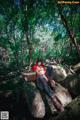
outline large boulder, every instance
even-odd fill
[[[55,93],[58,99],[60,100],[64,107],[72,101],[72,98],[70,94],[67,89],[66,89],[61,85],[57,83],[56,83],[54,87],[52,80],[51,82],[51,87],[54,89],[52,90],[56,92]],[[48,103],[50,107],[52,113],[53,113],[54,115],[55,111],[57,111],[54,106],[51,100],[49,100],[51,99],[47,97]]]
[[[33,117],[38,118],[43,118],[45,115],[45,111],[46,109],[46,113],[50,113],[50,111],[53,115],[55,112],[56,111],[57,111],[53,104],[53,103],[49,97],[44,93],[44,94],[40,92],[37,88],[35,84],[35,82],[31,82],[31,80],[27,81],[29,80],[25,79],[25,85],[24,83],[25,89],[26,101],[27,101],[30,111],[33,116]],[[68,90],[61,86],[60,84],[56,83],[54,87],[53,80],[49,81],[51,82],[51,88],[53,91],[53,95],[55,90],[56,95],[61,102],[62,102],[63,106],[65,106],[72,101],[71,95],[69,94]],[[65,74],[64,76],[66,76],[66,71]],[[57,77],[57,73],[58,73],[57,71],[56,75]],[[58,78],[60,78],[59,76]],[[45,102],[45,106],[44,104]],[[64,72],[63,73],[64,75]],[[62,79],[61,80],[62,82]]]
[[[75,97],[79,95],[80,95],[80,74],[71,74],[67,76],[64,80],[64,81],[61,82],[62,85],[69,90],[72,96]]]
[[[59,65],[53,65],[49,66],[52,68],[52,77],[55,81],[59,82],[65,79],[67,76],[66,70],[61,66]]]
[[[38,118],[43,118],[45,115],[45,110],[46,112],[46,113],[50,113],[51,112],[53,114],[57,111],[53,104],[53,103],[49,97],[44,93],[41,93],[37,88],[35,84],[35,82],[26,82],[25,80],[25,85],[24,83],[25,89],[26,101],[27,101],[30,111],[33,116],[33,117]],[[56,83],[54,87],[53,80],[50,81],[51,85],[51,89],[53,90],[53,95],[55,90],[55,93],[59,100],[62,102],[63,106],[65,106],[71,102],[72,100],[71,96],[68,91],[68,90],[64,88],[64,87],[57,83]]]
[[[45,106],[40,93],[36,87],[35,83],[33,82],[27,82],[24,84],[25,88],[24,87],[25,92],[26,100],[30,111],[33,117],[38,118],[43,118],[45,115]]]
[[[72,67],[74,71],[78,74],[80,74],[80,63],[77,64],[73,66]]]
[[[65,107],[65,111],[59,114],[58,116],[54,117],[51,116],[49,119],[50,120],[54,120],[52,119],[57,120],[80,120],[80,96],[78,97],[73,100],[72,101],[72,102]]]
[[[64,88],[64,87],[57,83],[54,88],[55,90],[56,95],[63,105],[64,106],[65,106],[71,102],[72,100],[72,98],[69,92],[68,93],[68,89]]]

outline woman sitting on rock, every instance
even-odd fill
[[[42,91],[48,95],[51,99],[56,109],[62,112],[63,110],[64,112],[64,108],[60,101],[55,94],[55,93],[50,87],[48,84],[48,78],[46,76],[46,69],[42,61],[43,60],[37,60],[35,65],[31,67],[33,68],[32,69],[35,73],[36,71],[36,79],[37,87],[38,87],[40,91]],[[55,83],[55,81],[53,80],[54,85]]]

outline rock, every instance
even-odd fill
[[[71,102],[72,100],[72,98],[70,94],[67,89],[64,88],[64,87],[57,83],[54,89],[55,89],[55,91],[56,95],[61,102],[62,102],[63,106],[65,106]]]
[[[73,70],[78,74],[80,74],[80,63],[77,64],[73,66]]]
[[[53,103],[49,97],[44,93],[44,96],[41,97],[41,95],[37,88],[36,87],[35,83],[33,82],[26,82],[25,85],[25,90],[26,100],[28,104],[30,111],[33,116],[33,117],[38,118],[43,118],[45,115],[45,111],[46,109],[46,113],[50,113],[51,112],[53,114],[57,111],[53,104]],[[53,93],[55,90],[56,95],[60,100],[62,102],[63,106],[65,106],[71,102],[72,100],[71,96],[68,91],[68,90],[63,87],[59,84],[57,83],[54,88],[54,86],[51,81],[51,85],[53,85],[50,87],[53,87]],[[46,103],[47,100],[47,105]],[[46,97],[46,101],[45,99]],[[45,106],[44,104],[45,102]]]
[[[45,114],[45,107],[43,101],[39,92],[38,91],[35,95],[32,106],[32,115],[37,118],[43,118]]]
[[[54,87],[52,83],[51,82],[53,89],[54,90],[56,95],[63,105],[64,107],[72,101],[72,98],[70,94],[67,89],[64,88],[64,87],[57,83],[56,84]],[[54,114],[56,110],[51,100],[49,100],[51,99],[47,97],[48,103],[50,107],[52,114]]]
[[[73,68],[76,72],[77,69],[80,69],[80,63],[79,63],[75,65],[74,64]]]
[[[51,66],[53,70],[53,73],[52,78],[58,82],[62,81],[63,80],[67,77],[67,74],[64,68],[58,65],[53,65]]]
[[[61,82],[62,85],[68,89],[73,97],[75,97],[79,95],[80,95],[80,75],[76,74],[70,74],[72,75],[69,75],[64,79],[65,80]]]
[[[56,117],[55,118],[51,118],[48,120],[54,120],[52,119],[57,120],[80,120],[80,96],[78,97],[73,100],[72,101],[72,102],[65,107],[65,111],[61,113]]]
[[[41,96],[40,93],[36,87],[35,83],[31,82],[28,82],[27,84],[27,82],[23,85],[25,85],[25,90],[24,88],[25,92],[26,100],[29,107],[29,109],[33,117],[38,118],[43,118],[45,115],[45,106]]]

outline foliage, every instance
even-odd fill
[[[28,32],[28,36],[30,43],[33,47],[32,56],[33,62],[35,62],[37,58],[43,58],[44,60],[51,57],[55,59],[63,59],[61,60],[70,64],[76,64],[74,63],[78,62],[78,55],[77,55],[75,47],[72,45],[71,46],[70,45],[69,37],[67,33],[66,29],[63,24],[59,14],[57,4],[57,0],[53,2],[52,0],[29,0],[14,0],[14,2],[9,0],[6,1],[6,0],[4,2],[1,0],[0,6],[0,47],[4,48],[7,52],[8,60],[5,61],[5,63],[9,63],[7,65],[13,69],[20,69],[25,66],[29,64],[29,45],[26,39],[25,32]],[[80,16],[79,11],[80,13],[80,6],[74,6],[64,5],[66,6],[62,6],[62,12],[64,15],[68,23],[68,24],[75,33],[75,37],[76,37],[78,43],[80,44],[80,35],[79,28],[80,24],[79,20]],[[71,49],[70,51],[71,47],[72,46],[72,51]],[[2,54],[1,58],[3,56]]]

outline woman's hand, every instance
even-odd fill
[[[50,83],[53,88],[56,84],[57,83],[53,80],[50,80]]]
[[[45,73],[44,69],[41,67],[37,67],[37,70],[36,71],[38,75],[44,75]]]
[[[52,81],[52,82],[55,86],[56,82],[53,80]]]
[[[48,82],[49,81],[47,77],[45,76],[47,75],[43,75],[43,76],[46,80]]]

